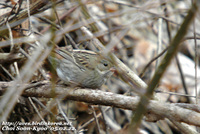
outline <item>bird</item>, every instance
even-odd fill
[[[114,73],[115,69],[112,62],[107,58],[103,56],[99,53],[94,52],[90,50],[77,50],[77,49],[70,51],[63,49],[59,48],[56,48],[48,57],[48,59],[56,71],[59,78],[66,84],[70,86],[75,86],[79,87],[95,89],[100,88],[113,73]]]

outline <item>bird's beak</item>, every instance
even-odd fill
[[[110,71],[114,73],[116,72],[116,71],[115,67],[111,67],[113,68],[110,68]]]

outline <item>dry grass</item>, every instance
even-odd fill
[[[6,1],[4,0],[0,2],[0,91],[1,95],[0,102],[0,111],[1,133],[44,133],[131,133],[139,131],[141,133],[164,133],[168,134],[173,133],[197,133],[199,127],[200,113],[198,94],[199,96],[199,67],[198,63],[199,59],[198,41],[200,36],[199,25],[199,12],[197,11],[194,21],[190,17],[188,25],[181,25],[191,7],[191,2],[186,0],[180,1],[171,0],[135,1],[132,2],[128,1],[108,0],[96,1],[89,0],[85,1],[77,0],[72,1],[66,0],[48,1],[32,0]],[[102,86],[100,90],[72,88],[62,84],[51,66],[46,59],[51,52],[55,47],[61,47],[67,49],[85,49],[94,51],[109,56],[117,69],[116,73]],[[139,97],[146,99],[143,111],[137,104],[143,104]],[[166,58],[163,64],[163,58],[166,53],[171,56],[170,58]],[[143,113],[145,114],[136,116],[142,118],[133,118],[134,114]],[[185,36],[183,32],[177,30],[181,28],[187,30]],[[164,66],[159,75],[160,63]],[[170,46],[178,44],[176,48],[170,49]],[[170,63],[168,69],[166,64],[166,62]],[[155,93],[154,96],[148,92]],[[177,54],[176,58],[171,57]],[[176,37],[180,37],[177,42]],[[15,126],[14,130],[10,130]]]

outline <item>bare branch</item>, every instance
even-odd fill
[[[34,84],[34,86],[29,85],[25,85],[26,90],[24,91],[22,95],[24,96],[41,97],[46,97],[48,98],[58,96],[63,96],[63,94],[66,99],[77,101],[81,101],[86,102],[91,104],[95,104],[109,106],[125,109],[132,110],[136,110],[139,101],[139,97],[135,97],[122,95],[109,92],[105,92],[100,90],[82,89],[75,89],[61,85],[57,85],[55,89],[55,91],[52,95],[52,91],[51,84],[48,82],[42,82],[44,83]],[[152,114],[157,117],[156,118],[160,120],[160,119],[167,118],[172,119],[178,122],[184,122],[191,125],[200,126],[200,113],[187,109],[181,107],[176,104],[173,104],[161,102],[153,100],[150,100],[150,104],[147,108],[147,114],[149,117],[148,113]],[[5,91],[8,87],[12,85],[12,82],[1,82],[0,85],[0,92]],[[198,107],[199,109],[199,106],[195,106]]]

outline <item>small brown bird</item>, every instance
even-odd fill
[[[112,63],[104,57],[99,54],[92,51],[86,50],[77,50],[69,51],[61,49],[56,49],[48,58],[50,62],[53,66],[57,73],[57,74],[62,81],[64,81],[65,84],[87,88],[93,88],[93,89],[101,87],[112,74],[113,74],[114,68]]]

